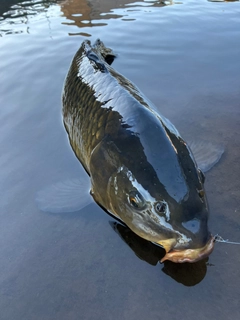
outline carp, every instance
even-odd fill
[[[111,64],[115,58],[115,54],[98,39],[93,46],[87,39],[82,44],[73,59],[68,73],[65,80],[62,97],[63,113],[63,119],[72,149],[90,177],[91,187],[90,193],[96,203],[124,223],[135,233],[139,236],[163,247],[167,253],[161,261],[170,260],[178,263],[187,262],[194,262],[206,257],[212,252],[214,245],[214,238],[208,230],[208,221],[209,211],[204,186],[204,171],[210,169],[219,159],[224,151],[220,148],[208,148],[213,154],[207,154],[208,161],[200,159],[201,164],[195,159],[190,147],[183,139],[172,123],[159,113],[158,109],[143,94],[134,84],[112,68]],[[200,150],[198,158],[203,157]]]

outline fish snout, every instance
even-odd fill
[[[195,262],[205,258],[210,255],[213,250],[214,244],[214,239],[208,230],[207,219],[202,219],[194,218],[194,219],[187,221],[181,223],[181,227],[178,229],[179,236],[174,246],[169,250],[161,261],[162,262],[168,260],[179,263],[188,262]]]
[[[214,246],[215,238],[211,235],[209,240],[206,244],[205,246],[198,248],[191,249],[191,248],[180,250],[174,250],[174,249],[166,253],[166,255],[161,259],[161,263],[167,260],[177,263],[186,263],[184,262],[192,263],[196,262],[205,258],[209,256],[213,250]]]

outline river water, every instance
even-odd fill
[[[214,319],[223,320],[240,318],[239,298],[240,294],[240,245],[217,244],[209,259],[193,264],[158,263],[162,250],[140,239],[124,227],[118,224],[94,203],[78,212],[65,214],[42,213],[37,207],[35,201],[37,192],[48,185],[83,175],[83,169],[71,150],[62,122],[61,111],[61,94],[63,82],[73,56],[84,39],[94,40],[99,38],[118,55],[113,67],[134,82],[165,116],[172,121],[187,141],[204,140],[223,145],[226,150],[221,160],[206,176],[206,189],[211,213],[209,227],[213,234],[219,233],[221,237],[240,242],[240,168],[239,164],[240,140],[240,2],[208,1],[158,1],[92,0],[38,1],[0,0],[0,195],[0,300],[1,320],[90,319],[130,319],[134,320],[157,319]]]

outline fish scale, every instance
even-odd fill
[[[107,110],[101,108],[102,104],[101,102],[97,101],[91,88],[80,79],[78,75],[78,70],[77,57],[79,53],[78,52],[74,58],[65,83],[63,99],[63,107],[64,105],[63,113],[65,126],[69,134],[71,144],[77,156],[84,166],[86,166],[86,158],[90,157],[91,152],[97,144],[102,139],[104,132],[104,125],[107,121]],[[98,120],[101,112],[102,126],[98,128]],[[74,117],[74,124],[70,119]],[[77,109],[76,106],[76,100],[77,102]]]

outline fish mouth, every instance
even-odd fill
[[[212,235],[209,240],[205,246],[200,248],[192,249],[175,250],[171,250],[168,252],[166,254],[160,261],[161,263],[167,260],[177,263],[186,263],[184,262],[192,263],[196,262],[205,258],[209,256],[213,250],[214,246],[215,239]]]

